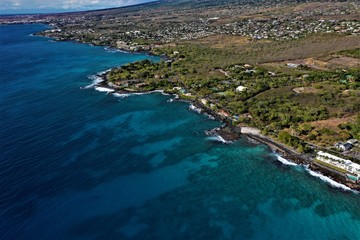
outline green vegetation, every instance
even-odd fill
[[[313,161],[319,164],[335,170],[342,173],[347,173],[347,171],[346,170],[333,165],[322,161],[317,159],[316,159]]]
[[[107,74],[107,77],[109,81],[114,82],[112,81],[131,80],[137,80],[150,79],[155,77],[156,73],[160,73],[165,76],[163,78],[168,77],[168,73],[163,71],[167,68],[166,67],[164,62],[156,63],[154,63],[148,60],[144,60],[133,63],[127,64],[119,68],[114,69]]]
[[[294,148],[295,149],[299,152],[302,153],[307,152],[310,150],[307,146],[306,143],[297,137],[293,136],[287,132],[285,131],[280,131],[280,133],[278,135],[278,140],[283,143]]]
[[[357,114],[356,118],[354,122],[348,122],[341,124],[339,124],[339,128],[346,132],[349,132],[351,136],[357,139],[360,139],[360,114]]]
[[[324,146],[331,146],[337,141],[344,141],[352,137],[359,138],[359,121],[354,123],[345,122],[336,130],[325,127],[320,128],[312,126],[313,122],[335,118],[343,118],[356,115],[360,110],[360,69],[318,70],[307,68],[300,70],[270,72],[266,67],[239,61],[239,55],[231,53],[229,49],[221,49],[211,48],[205,45],[184,43],[173,47],[165,47],[156,49],[156,54],[170,56],[168,61],[162,60],[156,63],[146,60],[129,64],[108,73],[108,80],[122,86],[135,90],[164,89],[168,92],[180,94],[184,98],[193,100],[205,98],[216,109],[222,109],[237,119],[232,123],[253,126],[261,129],[263,133],[275,138],[300,152],[306,152],[310,150],[305,141]],[[296,88],[306,90],[300,91],[295,91]],[[238,86],[245,87],[237,91]],[[181,93],[174,89],[182,89]]]
[[[339,52],[339,54],[350,57],[359,58],[360,60],[360,48],[355,49],[347,50],[346,50]]]
[[[144,60],[138,62],[132,63],[125,65],[120,68],[112,69],[106,76],[108,81],[115,83],[123,88],[128,88],[136,90],[142,90],[149,91],[157,89],[172,89],[173,83],[169,79],[175,76],[173,71],[171,71],[170,64],[164,61],[156,62],[152,62],[148,60]]]

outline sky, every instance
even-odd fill
[[[98,9],[117,7],[132,5],[151,1],[153,0],[0,0],[0,14],[30,13],[39,13],[62,12]]]

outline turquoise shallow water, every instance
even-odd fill
[[[223,144],[210,139],[204,132],[222,124],[188,110],[188,103],[169,102],[170,96],[164,96],[159,93],[119,98],[91,89],[79,89],[91,83],[89,76],[114,66],[150,57],[145,55],[114,52],[102,48],[67,42],[53,42],[49,39],[29,36],[46,27],[39,25],[0,26],[1,69],[0,124],[0,239],[273,239],[360,239],[360,195],[332,187],[318,178],[310,175],[303,167],[282,165],[266,146],[253,144],[244,139],[232,144]]]

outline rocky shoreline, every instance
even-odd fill
[[[224,142],[229,143],[238,140],[244,136],[258,143],[267,145],[276,153],[288,160],[299,165],[308,166],[309,169],[320,173],[325,176],[330,178],[337,182],[346,186],[355,191],[360,191],[360,185],[349,181],[344,174],[341,174],[332,170],[319,165],[312,161],[313,156],[305,154],[301,154],[290,148],[267,137],[259,133],[245,132],[247,133],[242,132],[242,127],[232,125],[230,120],[225,117],[220,115],[206,106],[201,101],[195,100],[183,99],[180,97],[176,97],[175,100],[188,102],[196,108],[198,113],[208,115],[215,119],[224,123],[221,127],[206,132],[211,135],[219,135]],[[143,94],[155,92],[160,92],[164,93],[164,90],[160,89],[152,91],[123,89],[108,81],[106,77],[107,71],[97,75],[98,78],[102,80],[94,85],[96,87],[100,87],[105,89],[109,89],[108,94]]]

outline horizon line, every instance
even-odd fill
[[[152,0],[148,2],[134,4],[130,5],[125,5],[117,7],[98,8],[90,9],[69,9],[68,11],[64,9],[58,8],[49,8],[29,9],[20,9],[16,10],[14,9],[10,9],[0,10],[0,16],[22,15],[38,15],[59,14],[67,14],[76,13],[89,12],[93,12],[111,10],[125,8],[129,8],[144,5],[152,4],[160,2],[162,0]],[[36,12],[36,11],[40,11],[41,12]],[[41,11],[44,10],[44,12]],[[20,12],[15,12],[18,11]],[[28,11],[30,12],[25,12]],[[8,12],[10,13],[5,13]]]

